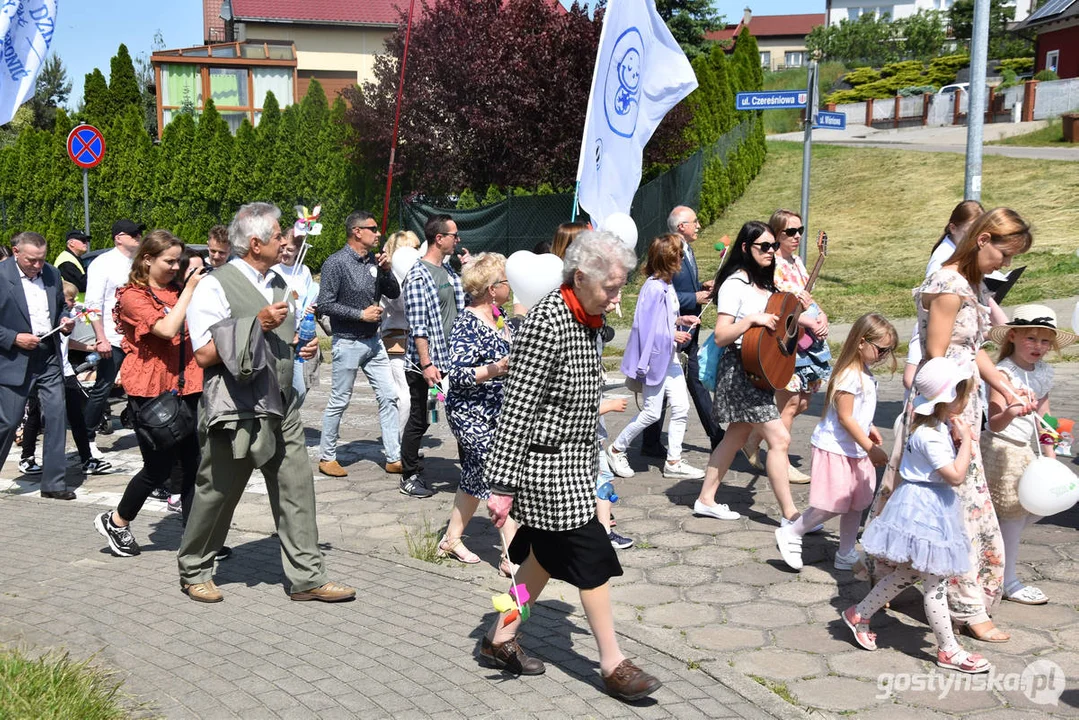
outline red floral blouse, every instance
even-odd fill
[[[170,339],[160,338],[151,332],[152,327],[176,305],[180,292],[177,288],[152,289],[146,286],[129,284],[118,288],[114,315],[117,328],[122,335],[122,346],[125,356],[121,369],[121,383],[127,395],[138,397],[155,397],[165,392],[178,389],[181,335],[184,339],[185,373],[184,395],[202,392],[203,370],[197,366],[185,321],[184,332]]]

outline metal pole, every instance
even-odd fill
[[[807,69],[807,97],[803,152],[803,165],[801,195],[801,218],[803,226],[809,228],[809,192],[812,138],[812,131],[817,109],[816,87],[817,67],[817,60],[810,60]],[[808,229],[803,234],[799,250],[800,256],[804,265],[807,255],[807,243]]]
[[[406,27],[406,33],[401,61],[401,69],[396,101],[396,106],[392,140],[388,166],[388,171],[383,213],[381,225],[381,232],[384,237],[387,227],[393,175],[393,168],[398,137],[398,132],[407,59],[415,0],[411,0]]]
[[[84,232],[89,238],[90,234],[90,217],[88,193],[88,170],[83,169],[82,173],[83,177],[84,209],[84,217],[85,223]]]
[[[990,0],[975,0],[973,28],[971,42],[971,57],[967,119],[968,129],[964,197],[968,200],[980,200],[981,194],[983,133],[986,86],[988,32],[990,13]]]

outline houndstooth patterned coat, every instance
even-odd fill
[[[585,525],[594,515],[597,453],[596,433],[601,387],[601,360],[595,349],[598,330],[590,329],[576,321],[557,289],[533,306],[514,339],[502,408],[495,441],[487,457],[484,479],[496,489],[515,493],[511,516],[520,523],[539,530],[566,531]]]

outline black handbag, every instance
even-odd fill
[[[185,360],[186,328],[182,326],[180,344],[178,390],[164,392],[141,406],[137,413],[136,432],[141,440],[155,451],[162,451],[170,449],[183,439],[197,431],[195,414],[183,399]]]

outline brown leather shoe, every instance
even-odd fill
[[[646,697],[654,692],[662,686],[662,682],[653,676],[641,670],[629,660],[625,658],[611,675],[603,678],[606,690],[610,695],[627,702],[632,702]]]
[[[515,675],[539,675],[545,673],[545,664],[537,658],[527,656],[514,638],[497,646],[484,635],[481,643],[480,657],[486,664],[506,671]]]
[[[335,460],[328,461],[324,460],[320,460],[318,467],[320,473],[332,477],[346,477],[348,474],[346,470]]]
[[[198,602],[209,603],[215,603],[223,601],[223,595],[212,579],[203,583],[187,584],[181,581],[181,590],[191,599]]]
[[[356,590],[342,584],[331,581],[318,587],[305,591],[291,593],[290,596],[293,601],[303,601],[316,600],[326,602],[340,602],[354,599],[356,594]]]
[[[385,472],[389,474],[403,474],[403,464],[399,461],[385,463]]]

